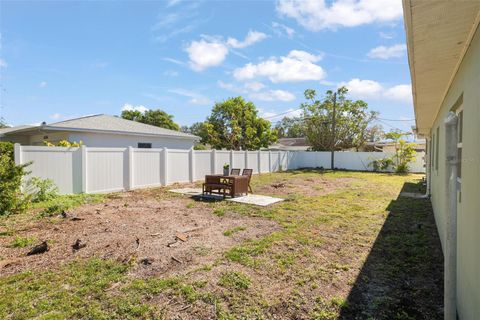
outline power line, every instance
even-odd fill
[[[389,119],[381,118],[377,118],[375,119],[386,121],[406,121],[404,122],[410,121],[414,121],[417,119]]]

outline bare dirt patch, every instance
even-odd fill
[[[132,272],[140,276],[163,274],[174,275],[214,261],[228,248],[240,243],[244,240],[260,238],[280,228],[274,221],[259,217],[250,217],[229,212],[221,217],[214,215],[212,206],[205,203],[198,203],[189,198],[167,194],[163,188],[122,193],[110,196],[104,203],[81,206],[68,212],[66,217],[59,217],[56,223],[40,219],[12,237],[0,237],[0,255],[2,259],[0,266],[0,274],[5,275],[25,270],[54,268],[77,258],[101,257],[117,259],[134,265]],[[15,237],[36,238],[38,243],[47,239],[50,249],[44,254],[25,256],[32,246],[21,248],[13,248],[9,245]],[[242,230],[226,237],[223,232],[240,226]]]
[[[309,177],[287,178],[277,180],[269,184],[263,185],[255,188],[255,192],[260,194],[281,195],[288,195],[298,194],[308,196],[319,196],[327,194],[339,189],[346,188],[358,179],[346,177],[332,179],[324,178],[320,176],[317,177]]]

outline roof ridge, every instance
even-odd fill
[[[91,117],[95,117],[105,115],[107,114],[103,114],[101,113],[99,114],[92,114],[79,117],[75,118],[68,119],[57,122],[46,124],[49,125],[54,125],[71,121],[87,118]]]

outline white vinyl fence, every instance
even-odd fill
[[[174,183],[191,182],[201,180],[208,174],[223,173],[223,164],[229,164],[231,168],[251,168],[256,173],[266,173],[290,169],[324,167],[330,169],[330,152],[315,152],[257,151],[233,151],[215,150],[199,151],[195,150],[157,149],[117,148],[93,148],[83,146],[79,148],[56,147],[22,146],[15,144],[15,160],[17,164],[32,163],[28,168],[32,176],[53,180],[62,194],[111,192],[158,186],[163,186]],[[375,152],[335,152],[335,167],[340,169],[366,171],[373,171],[369,164],[372,160],[383,158],[391,154]],[[424,165],[424,154],[420,152],[417,156],[417,161],[410,166],[411,172],[425,172]]]

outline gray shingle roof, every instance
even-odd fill
[[[1,128],[0,131],[0,136],[7,133],[25,129],[29,128],[33,128],[36,126],[28,125],[19,125],[21,126],[17,126],[5,128]]]
[[[100,131],[117,132],[137,134],[155,135],[194,139],[200,139],[196,136],[181,132],[158,127],[137,122],[128,120],[118,117],[102,114],[97,115],[87,116],[46,125],[46,128],[51,129],[69,129],[85,131],[93,130],[94,131]]]

